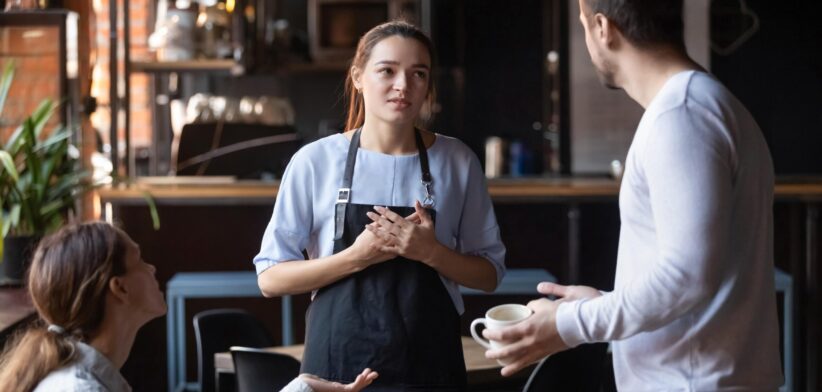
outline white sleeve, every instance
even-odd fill
[[[307,148],[303,148],[294,155],[288,165],[281,180],[272,216],[263,236],[260,252],[254,257],[253,261],[258,274],[280,262],[304,259],[302,252],[306,247],[312,230],[311,223],[313,219],[313,189],[314,169],[311,163],[310,154]]]
[[[493,206],[487,188],[486,179],[476,155],[470,152],[470,160],[468,174],[468,179],[459,227],[458,248],[460,253],[483,257],[493,265],[497,274],[497,285],[502,281],[506,270],[504,262],[506,250],[502,242],[499,228],[495,215]]]
[[[314,390],[298,376],[294,379],[282,389],[281,388],[280,392],[314,392]]]
[[[570,347],[582,343],[625,339],[641,332],[651,331],[661,327],[710,300],[719,288],[730,223],[730,204],[735,167],[734,152],[726,126],[705,109],[688,105],[660,114],[653,125],[649,142],[638,157],[637,165],[647,184],[653,219],[651,223],[656,231],[656,261],[641,271],[636,271],[630,282],[598,298],[561,304],[557,313],[557,326],[561,337]]]

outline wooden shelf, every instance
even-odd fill
[[[223,72],[235,75],[242,75],[245,71],[243,66],[235,61],[230,59],[201,59],[199,60],[175,61],[132,61],[130,64],[132,72],[160,73],[175,72]]]
[[[311,73],[334,72],[345,72],[348,68],[350,64],[347,62],[343,61],[341,62],[321,62],[291,63],[284,65],[281,69],[282,71],[290,73]]]
[[[234,76],[246,74],[246,70],[242,65],[231,59],[201,59],[197,60],[177,61],[131,61],[131,72],[159,73],[182,72],[180,73],[214,72],[226,73]],[[262,74],[301,74],[345,72],[349,65],[347,62],[321,62],[317,63],[307,62],[296,62],[285,64],[277,68],[263,69],[255,72]]]

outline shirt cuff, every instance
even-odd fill
[[[255,267],[257,275],[259,275],[266,270],[279,263],[273,261],[267,260],[259,260],[254,262]]]
[[[581,320],[579,320],[580,306],[585,300],[579,300],[577,301],[560,303],[556,313],[556,325],[558,333],[565,344],[570,348],[572,348],[587,342],[585,336],[582,331],[581,324]]]

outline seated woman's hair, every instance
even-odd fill
[[[127,236],[120,230],[105,222],[89,222],[67,226],[55,233],[42,239],[34,253],[28,276],[28,290],[39,317],[28,329],[11,339],[0,359],[0,383],[6,391],[30,391],[51,372],[72,363],[76,358],[75,341],[86,340],[99,328],[105,309],[106,295],[110,279],[125,274],[126,251],[128,247]]]

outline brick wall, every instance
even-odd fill
[[[4,141],[22,121],[46,98],[60,101],[58,66],[59,33],[56,27],[38,29],[9,27],[0,30],[0,67],[13,60],[17,66],[15,76],[0,122],[0,136]],[[110,116],[108,108],[109,100],[109,0],[93,0],[96,17],[95,51],[79,55],[90,56],[94,68],[91,95],[97,97],[99,106],[91,119],[93,125],[100,133],[104,141],[108,142]],[[151,115],[148,92],[149,79],[147,75],[137,74],[131,76],[131,115],[132,145],[136,147],[151,144]],[[147,20],[149,12],[149,0],[131,0],[129,9],[131,49],[132,60],[147,60],[151,57],[146,45],[149,28],[152,24]],[[59,116],[55,115],[47,130],[59,123]],[[120,57],[122,70],[122,52]],[[118,34],[122,37],[122,29]]]
[[[109,99],[109,26],[109,0],[93,0],[96,17],[96,40],[97,53],[93,72],[92,95],[98,98],[99,109],[91,118],[93,126],[97,129],[103,131],[103,140],[108,141],[110,117],[110,113],[108,109]],[[145,146],[149,145],[151,140],[151,113],[149,103],[149,76],[142,74],[132,74],[130,81],[131,94],[130,98],[132,147]],[[129,34],[130,42],[130,55],[132,61],[150,60],[151,56],[147,49],[147,38],[154,23],[148,21],[149,9],[149,0],[129,0],[129,10],[130,30]],[[123,70],[122,61],[123,57],[122,51],[118,57],[121,63],[120,68],[121,76]],[[118,36],[123,37],[122,22],[119,29]],[[123,122],[122,117],[119,122],[122,136],[122,126]]]
[[[9,60],[15,63],[15,74],[3,112],[0,116],[0,137],[5,140],[42,101],[47,98],[57,101],[61,98],[59,88],[59,31],[57,27],[30,28],[9,27],[0,29],[0,69],[4,69]],[[59,122],[59,115],[55,114],[46,130],[50,129]]]

